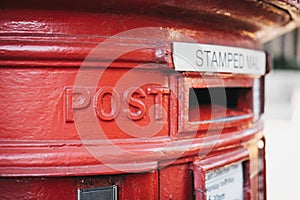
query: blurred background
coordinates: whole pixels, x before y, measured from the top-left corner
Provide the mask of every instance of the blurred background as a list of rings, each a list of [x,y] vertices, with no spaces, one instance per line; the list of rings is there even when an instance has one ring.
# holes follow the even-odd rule
[[[283,199],[300,199],[299,194],[300,190],[299,186],[300,174],[300,28],[293,31],[273,40],[265,45],[265,49],[272,55],[273,65],[273,69],[266,77],[266,83],[265,87],[266,92],[265,113],[264,117],[265,123],[267,166],[267,191],[268,199],[272,200]]]

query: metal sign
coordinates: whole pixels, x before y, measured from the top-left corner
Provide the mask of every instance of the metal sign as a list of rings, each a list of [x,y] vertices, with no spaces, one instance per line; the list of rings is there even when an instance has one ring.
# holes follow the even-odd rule
[[[175,69],[177,71],[188,71],[211,72],[221,72],[226,73],[245,74],[260,75],[264,75],[266,71],[266,56],[265,52],[249,49],[223,46],[202,44],[191,43],[173,42],[173,57]]]
[[[243,172],[242,163],[239,163],[228,166],[209,171],[206,174],[206,200],[221,199],[243,200]]]

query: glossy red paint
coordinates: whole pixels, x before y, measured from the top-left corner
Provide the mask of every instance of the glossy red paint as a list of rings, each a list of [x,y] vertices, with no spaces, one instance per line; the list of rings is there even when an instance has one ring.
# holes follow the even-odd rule
[[[160,176],[160,199],[193,199],[194,194],[193,193],[193,175],[190,164],[183,163],[179,163],[179,164],[172,165],[161,169],[159,174]]]
[[[171,42],[181,40],[175,33],[181,33],[192,38],[197,42],[255,49],[259,49],[261,43],[293,26],[299,19],[299,11],[280,1],[275,4],[271,1],[167,1],[101,1],[96,0],[78,1],[59,0],[49,1],[18,1],[14,0],[1,2],[0,25],[0,112],[0,199],[78,199],[78,189],[117,185],[119,199],[202,199],[205,195],[205,171],[225,166],[235,162],[243,162],[244,184],[244,199],[265,199],[265,171],[264,148],[259,149],[257,142],[263,140],[261,115],[263,111],[263,76],[184,72],[180,73],[174,71]],[[81,65],[90,52],[100,43],[117,33],[140,27],[156,27],[170,30],[167,34],[142,35],[138,38],[118,38],[118,42],[109,48],[103,49],[104,57],[93,57],[85,62],[88,66],[87,70],[100,69],[109,64],[94,90],[88,87],[79,88],[75,87],[76,79]],[[200,117],[195,114],[198,109],[189,102],[190,89],[226,87],[233,100],[233,109],[228,107],[224,115],[212,115],[210,106],[204,100],[200,108]],[[102,127],[107,139],[123,151],[118,152],[110,151],[111,143],[100,141],[96,133],[88,135],[92,140],[88,144],[84,143],[85,135],[79,134],[76,122],[79,110],[94,114],[97,125]],[[137,125],[146,127],[153,119],[160,130],[154,135],[149,131],[132,129],[129,125],[132,121]],[[138,50],[131,51],[115,59],[113,63],[108,63],[115,50],[128,45],[135,46]],[[144,83],[134,90],[130,82],[115,86],[129,72],[132,83]],[[91,146],[102,150],[101,159],[97,159],[87,146]],[[240,118],[222,123],[215,121],[221,117],[228,118],[236,116]],[[187,115],[193,121],[202,121],[195,125],[186,120]],[[129,126],[122,128],[117,122],[124,123]],[[260,94],[259,98],[253,95],[256,89]],[[86,124],[82,127],[90,131],[90,125]],[[220,106],[217,113],[223,112],[225,108]],[[142,64],[148,64],[138,69],[134,67]],[[255,98],[261,105],[254,105]],[[205,90],[198,90],[202,94],[206,94]],[[239,93],[230,89],[235,87]]]
[[[119,176],[95,176],[59,177],[61,178],[54,177],[34,178],[30,177],[13,179],[6,179],[2,178],[0,181],[3,193],[0,194],[0,199],[61,199],[66,200],[73,199],[77,199],[77,188],[92,188],[101,186],[118,185],[119,193],[118,195],[120,199],[158,199],[158,172],[148,172],[150,173],[134,174],[126,174]]]

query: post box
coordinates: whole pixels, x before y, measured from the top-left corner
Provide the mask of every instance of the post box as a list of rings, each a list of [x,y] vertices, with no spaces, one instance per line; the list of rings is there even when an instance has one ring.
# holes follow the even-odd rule
[[[270,66],[269,57],[261,48],[262,43],[296,26],[299,21],[299,3],[292,1],[144,1],[100,1],[96,0],[76,1],[13,1],[1,2],[0,25],[0,85],[1,89],[0,154],[0,199],[75,199],[82,200],[93,199],[118,200],[131,199],[266,199],[265,158],[265,140],[263,135],[264,77]]]

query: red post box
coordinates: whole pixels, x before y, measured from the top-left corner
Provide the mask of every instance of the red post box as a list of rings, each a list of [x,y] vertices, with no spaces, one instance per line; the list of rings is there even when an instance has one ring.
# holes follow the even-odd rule
[[[147,199],[266,199],[265,158],[262,115],[264,103],[264,76],[269,69],[268,56],[259,48],[262,43],[296,25],[299,20],[299,3],[292,1],[267,2],[263,1],[137,1],[133,0],[121,1],[41,1],[20,1],[1,2],[0,33],[0,84],[1,88],[0,159],[0,199]]]

